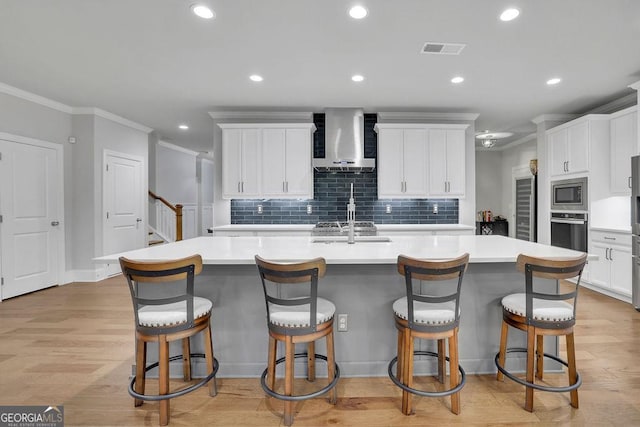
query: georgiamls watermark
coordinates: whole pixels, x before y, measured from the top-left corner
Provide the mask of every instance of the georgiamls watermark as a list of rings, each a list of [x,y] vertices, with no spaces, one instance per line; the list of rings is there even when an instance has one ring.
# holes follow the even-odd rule
[[[64,427],[64,406],[17,406],[0,406],[0,427]]]

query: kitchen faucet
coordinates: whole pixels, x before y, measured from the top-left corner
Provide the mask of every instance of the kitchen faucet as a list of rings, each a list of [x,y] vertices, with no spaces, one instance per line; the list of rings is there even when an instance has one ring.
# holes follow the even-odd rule
[[[348,241],[347,239],[348,244],[355,244],[355,223],[356,207],[353,195],[353,183],[351,183],[351,187],[350,196],[349,202],[347,206],[347,211],[348,233]]]

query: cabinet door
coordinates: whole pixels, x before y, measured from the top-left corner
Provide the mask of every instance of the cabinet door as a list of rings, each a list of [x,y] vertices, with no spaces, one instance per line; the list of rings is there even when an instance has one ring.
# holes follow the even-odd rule
[[[429,195],[432,196],[446,197],[448,195],[447,191],[448,187],[447,180],[447,145],[446,130],[440,129],[433,129],[429,131],[428,155],[429,173]]]
[[[242,179],[241,161],[242,151],[242,129],[224,129],[222,135],[223,139],[222,146],[222,161],[223,165],[222,172],[223,196],[225,198],[239,197],[241,191],[240,187]]]
[[[632,259],[631,248],[619,246],[611,247],[610,254],[611,264],[610,283],[611,289],[626,295],[631,296],[632,286]]]
[[[286,129],[285,168],[285,189],[289,197],[306,198],[313,198],[313,175],[311,161],[311,137],[309,129]]]
[[[242,178],[241,183],[242,197],[253,198],[260,196],[260,188],[259,184],[260,170],[260,129],[242,129],[242,153],[241,157],[242,165]]]
[[[610,263],[608,256],[609,245],[596,242],[593,243],[589,251],[598,256],[599,260],[589,260],[589,282],[595,285],[606,288],[610,287]]]
[[[446,133],[446,164],[448,196],[464,196],[465,192],[465,160],[466,156],[465,143],[465,130],[447,130]]]
[[[286,139],[285,129],[263,129],[262,138],[262,175],[262,192],[265,197],[281,197],[285,192],[285,183]]]
[[[404,132],[403,168],[404,180],[404,195],[418,198],[427,197],[427,181],[426,176],[427,154],[427,131],[424,129],[406,129]]]
[[[566,169],[567,163],[567,129],[561,129],[561,130],[549,133],[547,136],[550,156],[551,174],[553,176],[562,175],[567,173]]]
[[[567,168],[569,173],[584,172],[588,171],[589,167],[589,156],[590,152],[589,147],[589,122],[583,122],[567,128],[568,136],[567,154],[568,166]]]
[[[630,157],[636,154],[637,136],[637,112],[633,112],[612,119],[610,123],[611,127],[611,192],[622,195],[631,195],[631,190],[630,186],[631,170]]]
[[[404,182],[403,169],[403,129],[380,129],[378,135],[378,155],[377,164],[378,186],[378,198],[384,198],[403,197]]]

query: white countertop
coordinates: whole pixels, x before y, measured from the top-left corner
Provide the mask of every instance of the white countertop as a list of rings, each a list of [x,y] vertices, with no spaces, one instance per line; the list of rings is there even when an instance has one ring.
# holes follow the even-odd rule
[[[215,231],[310,231],[316,224],[231,224],[229,225],[217,226],[212,229]],[[403,230],[412,231],[430,231],[453,230],[474,230],[475,226],[459,224],[375,224],[379,231],[399,231]]]
[[[396,264],[398,254],[427,259],[447,259],[456,257],[465,252],[470,253],[470,263],[515,262],[518,254],[523,253],[534,256],[558,258],[579,256],[579,252],[551,246],[494,235],[488,236],[467,235],[469,236],[401,236],[391,237],[389,242],[359,242],[350,245],[345,242],[328,243],[312,243],[313,237],[301,236],[253,237],[200,237],[106,256],[94,259],[99,263],[117,263],[120,256],[140,260],[165,260],[185,257],[195,254],[200,254],[205,264],[231,265],[236,264],[254,264],[254,255],[258,254],[264,258],[282,262],[310,259],[316,257],[324,257],[328,264]],[[588,259],[597,259],[596,255]]]

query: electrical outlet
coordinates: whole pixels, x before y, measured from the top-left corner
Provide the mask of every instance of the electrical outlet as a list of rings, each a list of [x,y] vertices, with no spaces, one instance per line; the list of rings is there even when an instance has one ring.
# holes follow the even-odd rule
[[[348,330],[348,315],[346,314],[338,314],[338,332],[347,332]]]
[[[307,215],[308,214],[312,214],[313,212],[313,210],[312,205],[308,204],[306,208]]]
[[[386,213],[389,214],[392,212],[392,208],[391,205],[387,204],[386,207]]]
[[[433,205],[433,214],[438,214],[438,205],[437,203]]]
[[[263,212],[263,207],[262,205],[258,205],[257,208],[257,212],[258,214],[262,214]]]

